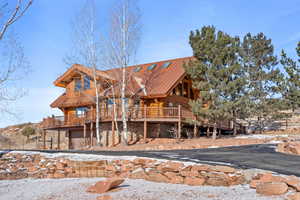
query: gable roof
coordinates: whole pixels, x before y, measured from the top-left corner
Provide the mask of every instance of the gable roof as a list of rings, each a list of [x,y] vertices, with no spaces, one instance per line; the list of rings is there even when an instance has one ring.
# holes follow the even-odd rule
[[[186,57],[182,58],[172,59],[149,63],[130,66],[126,68],[127,77],[126,82],[126,96],[134,96],[136,95],[145,98],[153,98],[166,97],[169,93],[186,75],[183,65],[194,58],[192,57]],[[114,92],[116,96],[120,96],[122,75],[122,68],[116,68],[104,71],[97,70],[97,78],[99,79],[112,80]],[[72,80],[73,76],[79,73],[83,73],[92,76],[92,69],[81,65],[75,64],[70,68],[54,82],[54,85],[61,87],[66,87],[67,83]],[[74,106],[75,102],[82,104],[93,104],[93,100],[89,98],[85,98],[82,95],[80,98],[68,97],[64,94],[63,94],[54,101],[51,105],[51,107],[63,107]],[[111,86],[100,94],[100,96],[113,96],[112,86]],[[165,63],[169,63],[168,67],[164,67]]]
[[[170,91],[176,86],[176,84],[184,78],[186,74],[183,65],[192,59],[194,57],[185,57],[181,58],[166,60],[144,64],[134,65],[136,66],[130,66],[126,68],[126,73],[128,74],[126,91],[127,95],[137,95],[141,96],[145,98],[147,97],[151,98],[156,97],[163,97],[167,96]],[[109,70],[105,71],[109,76],[114,77],[115,80],[122,80],[122,68],[116,68]],[[121,84],[115,84],[115,91],[120,91]],[[151,70],[149,70],[149,66],[156,66]],[[167,63],[170,64],[166,67],[162,66]],[[110,95],[110,92],[106,91],[106,95]],[[138,67],[139,71],[135,71]]]
[[[74,64],[64,73],[60,76],[54,81],[54,85],[60,87],[66,87],[66,84],[72,79],[75,74],[82,73],[89,75],[91,78],[93,75],[93,71],[91,68],[78,64]],[[97,70],[96,72],[97,74],[97,78],[113,79],[113,77],[111,77],[104,71]]]

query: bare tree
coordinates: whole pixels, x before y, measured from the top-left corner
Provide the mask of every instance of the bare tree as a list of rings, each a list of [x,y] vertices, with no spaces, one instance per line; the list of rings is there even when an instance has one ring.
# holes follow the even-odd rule
[[[140,21],[141,17],[139,10],[135,1],[131,0],[121,0],[116,4],[112,10],[111,15],[111,20],[109,36],[108,43],[108,54],[109,60],[113,66],[121,67],[122,71],[122,75],[121,80],[122,82],[121,93],[122,122],[123,124],[122,143],[127,145],[127,140],[128,136],[127,125],[126,96],[125,92],[126,88],[126,79],[128,79],[126,71],[128,64],[133,62],[140,41],[141,31],[141,25]]]
[[[95,6],[95,2],[92,0],[87,0],[85,5],[78,14],[77,14],[72,23],[72,47],[70,51],[66,56],[64,60],[66,64],[71,65],[75,63],[79,63],[91,68],[93,73],[93,80],[95,89],[95,93],[96,99],[95,98],[96,108],[96,132],[97,144],[100,145],[100,129],[99,125],[100,117],[99,109],[100,111],[99,84],[97,77],[97,71],[99,67],[101,53],[100,36],[97,26]]]
[[[33,2],[33,0],[26,1],[22,0],[17,0],[16,4],[15,5],[13,9],[11,5],[11,0],[10,1],[6,0],[8,1],[1,1],[0,4],[0,18],[1,22],[0,27],[1,28],[0,33],[0,40],[2,40],[9,27],[21,18],[27,11],[32,4]]]
[[[11,108],[11,104],[20,98],[25,95],[25,91],[21,89],[17,86],[17,82],[25,76],[29,70],[29,63],[26,58],[24,54],[24,50],[22,46],[18,41],[15,33],[9,30],[10,27],[24,15],[32,4],[33,0],[25,1],[21,0],[15,1],[6,1],[0,0],[0,112],[2,115],[7,114],[14,117],[17,117],[17,115],[13,109]]]

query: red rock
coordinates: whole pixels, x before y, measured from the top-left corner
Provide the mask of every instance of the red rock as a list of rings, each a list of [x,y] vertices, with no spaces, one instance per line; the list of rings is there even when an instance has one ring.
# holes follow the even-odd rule
[[[155,172],[151,172],[146,178],[146,180],[156,182],[161,182],[168,183],[169,181],[169,179],[165,176],[159,173]]]
[[[203,178],[187,177],[184,179],[184,184],[190,185],[193,186],[199,186],[204,184],[205,183],[205,179]]]
[[[219,172],[228,173],[234,173],[236,170],[234,168],[226,166],[214,166],[210,168],[211,170]]]
[[[191,171],[180,171],[180,175],[187,177],[195,177],[199,176],[199,172],[195,170]]]
[[[95,200],[112,200],[112,197],[108,195],[105,195],[97,197],[97,199]]]
[[[178,175],[178,173],[172,172],[167,172],[163,174],[169,178],[171,178]]]
[[[133,179],[146,179],[147,175],[144,170],[143,168],[139,168],[137,169],[133,171],[131,171],[133,172],[129,174],[129,177]]]
[[[300,193],[298,192],[287,196],[287,200],[300,200]]]
[[[124,182],[124,179],[114,178],[110,179],[105,179],[107,180],[97,182],[95,185],[89,187],[86,191],[88,192],[95,193],[100,193],[98,194],[104,193],[118,186]]]
[[[300,179],[298,177],[294,176],[288,176],[287,178],[286,176],[285,183],[292,187],[298,191],[300,191]]]
[[[229,186],[230,184],[230,180],[223,177],[211,177],[209,178],[208,178],[206,182],[208,185],[217,186]]]
[[[184,182],[184,178],[181,176],[173,176],[171,177],[169,182],[173,184],[182,184]]]
[[[31,166],[33,167],[28,167],[28,172],[34,172],[38,170],[37,167]]]
[[[209,171],[210,167],[209,165],[193,165],[191,169],[191,171]]]
[[[60,170],[64,170],[64,169],[67,165],[66,164],[61,162],[57,162],[56,165],[56,169]]]
[[[256,190],[256,192],[260,194],[269,196],[270,195],[281,195],[287,192],[288,188],[287,184],[282,182],[268,182],[266,183],[262,183],[257,185]]]
[[[157,167],[157,169],[162,171],[165,172],[176,172],[180,171],[181,167],[182,169],[184,165],[182,164],[184,163],[172,162],[165,162],[167,163],[162,163],[161,165]]]

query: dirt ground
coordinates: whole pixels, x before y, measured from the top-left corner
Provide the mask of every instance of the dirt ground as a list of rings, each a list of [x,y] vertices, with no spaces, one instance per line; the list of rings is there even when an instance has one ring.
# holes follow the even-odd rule
[[[207,200],[205,199],[217,200],[283,200],[285,196],[269,197],[258,195],[254,189],[250,189],[248,185],[243,185],[227,187],[201,186],[192,186],[177,184],[157,183],[140,180],[132,180],[128,179],[121,185],[120,190],[103,194],[97,194],[87,193],[86,190],[89,186],[100,180],[100,178],[80,178],[75,179],[24,179],[18,180],[0,181],[0,199],[7,200],[75,200],[96,200],[97,196],[110,195],[113,200],[179,200],[183,199],[188,200]]]

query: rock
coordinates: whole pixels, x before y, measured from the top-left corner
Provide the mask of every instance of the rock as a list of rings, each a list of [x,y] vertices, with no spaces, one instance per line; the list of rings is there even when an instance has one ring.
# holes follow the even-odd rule
[[[298,192],[287,196],[287,198],[285,199],[290,200],[300,200],[300,192]]]
[[[197,186],[204,185],[205,181],[205,179],[203,178],[187,177],[184,179],[184,184],[190,185],[193,186]]]
[[[219,172],[228,173],[234,173],[236,170],[234,168],[226,166],[214,166],[210,168],[211,170]]]
[[[268,182],[266,183],[262,183],[257,185],[256,188],[256,192],[260,194],[268,196],[271,195],[281,195],[287,192],[288,188],[287,184],[282,182]]]
[[[112,200],[112,197],[108,195],[105,195],[97,197],[97,199],[95,200]]]
[[[156,182],[161,182],[168,183],[169,181],[169,179],[165,176],[159,173],[155,172],[151,172],[146,178],[146,180]]]
[[[110,178],[112,179],[105,179],[107,180],[97,182],[95,185],[89,187],[86,191],[88,192],[95,193],[100,193],[98,194],[104,193],[118,186],[124,182],[124,179],[114,178]]]
[[[212,177],[208,178],[206,182],[208,185],[217,186],[228,186],[230,185],[230,181],[228,179],[220,177]]]
[[[180,184],[184,183],[184,178],[181,176],[173,176],[171,177],[169,182],[173,184]]]
[[[180,175],[182,176],[189,177],[195,177],[199,176],[199,172],[195,170],[191,171],[180,171]]]
[[[287,178],[286,176],[285,182],[287,185],[295,189],[299,192],[300,192],[300,179],[298,177],[294,176],[288,176]]]
[[[191,171],[209,171],[210,170],[210,166],[208,165],[193,165],[191,169]]]
[[[177,172],[181,170],[181,168],[185,167],[184,166],[183,163],[175,162],[165,162],[167,163],[162,163],[161,165],[157,167],[157,169],[162,171],[163,172]]]
[[[143,168],[139,168],[133,171],[129,174],[129,177],[133,179],[146,179],[147,175],[144,170]]]

